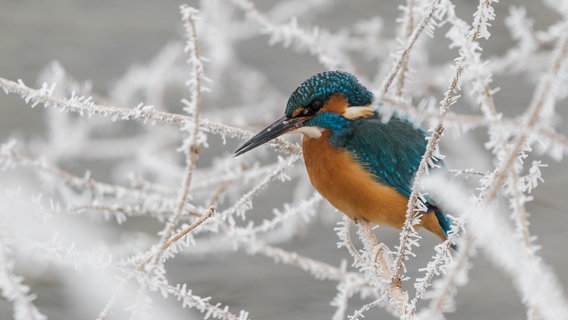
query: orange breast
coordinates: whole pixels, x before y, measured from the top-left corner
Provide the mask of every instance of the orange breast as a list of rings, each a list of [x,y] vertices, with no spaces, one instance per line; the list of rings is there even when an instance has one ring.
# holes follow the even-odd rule
[[[327,142],[331,131],[325,130],[320,138],[315,139],[306,137],[303,138],[303,153],[306,167],[312,184],[332,205],[353,219],[359,219],[363,218],[374,223],[392,226],[397,228],[401,228],[405,220],[408,198],[398,192],[393,188],[375,181],[372,175],[358,164],[349,152],[332,146]],[[442,238],[444,238],[434,214],[424,214],[422,225]]]

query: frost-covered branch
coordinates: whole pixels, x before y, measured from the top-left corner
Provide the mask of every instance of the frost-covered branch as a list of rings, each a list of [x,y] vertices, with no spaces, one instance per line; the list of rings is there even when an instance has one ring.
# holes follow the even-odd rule
[[[281,264],[311,281],[329,280],[328,291],[318,291],[318,300],[332,301],[324,317],[336,320],[389,317],[406,320],[442,319],[455,310],[455,318],[465,317],[459,292],[466,286],[476,286],[471,258],[482,253],[495,267],[482,273],[502,272],[512,284],[530,320],[561,319],[568,313],[567,301],[553,268],[563,277],[565,272],[556,263],[549,268],[537,250],[551,240],[539,233],[547,219],[539,211],[541,202],[550,202],[549,211],[562,208],[557,199],[537,199],[551,187],[545,175],[563,175],[554,165],[542,171],[548,157],[560,162],[568,152],[568,140],[557,108],[566,103],[568,40],[567,7],[558,0],[546,0],[544,4],[558,13],[545,22],[533,9],[543,5],[535,3],[525,8],[489,0],[479,0],[469,19],[461,2],[446,0],[400,0],[398,12],[391,2],[365,4],[343,15],[338,9],[356,8],[340,1],[290,0],[273,4],[252,0],[208,0],[180,8],[185,41],[170,41],[147,62],[123,67],[126,73],[100,83],[80,82],[55,61],[43,70],[34,86],[0,77],[0,86],[5,93],[22,99],[6,100],[18,108],[27,104],[35,108],[12,124],[10,114],[6,113],[8,136],[0,139],[0,230],[0,289],[14,309],[16,319],[44,319],[33,302],[37,282],[27,278],[48,278],[78,300],[100,310],[99,319],[110,319],[123,309],[131,319],[142,319],[190,308],[202,317],[237,320],[256,316],[256,304],[242,306],[248,311],[233,312],[235,300],[230,296],[237,273],[246,272],[238,262],[253,254],[273,266]],[[294,84],[287,78],[292,70],[279,70],[293,62],[301,70],[342,69],[355,74],[376,93],[386,120],[391,112],[431,131],[414,181],[402,230],[395,241],[387,237],[383,227],[341,217],[312,186],[302,164],[300,145],[277,139],[243,157],[233,158],[234,143],[252,137],[252,132],[242,128],[260,129],[280,115]],[[450,217],[452,228],[447,240],[431,246],[416,232],[427,200],[432,199]],[[237,293],[268,307],[276,304],[254,286]],[[450,179],[437,180],[428,173],[442,157],[438,148],[444,149],[446,167],[441,169]],[[311,304],[293,282],[278,288],[280,295],[297,296]],[[317,241],[335,225],[339,250]],[[534,91],[528,108],[520,110],[517,90]],[[489,33],[492,23],[508,27],[510,35]],[[302,307],[287,311],[286,318],[305,318]],[[228,295],[211,290],[221,282]],[[495,207],[502,194],[509,206]],[[297,246],[310,240],[310,250]],[[482,292],[493,293],[486,281]],[[204,268],[193,268],[196,258]]]
[[[341,66],[341,62],[337,58],[333,56],[333,51],[328,48],[320,40],[320,32],[316,27],[312,32],[308,32],[297,26],[297,20],[293,19],[288,25],[274,25],[269,18],[258,10],[253,2],[246,0],[231,0],[233,3],[246,12],[247,16],[262,26],[262,32],[271,35],[271,43],[283,42],[286,47],[294,40],[299,42],[302,47],[308,48],[309,52],[317,57],[321,64],[325,66],[329,70],[337,69]]]
[[[161,286],[160,290],[164,293],[170,294],[180,301],[183,307],[196,309],[204,314],[204,319],[210,318],[228,320],[247,320],[249,315],[247,311],[240,311],[238,315],[234,314],[230,312],[228,306],[223,306],[219,303],[214,304],[210,303],[211,297],[203,298],[193,294],[191,290],[188,289],[186,284],[178,285],[175,286],[167,285]]]
[[[419,24],[418,24],[407,38],[404,48],[398,53],[392,69],[386,77],[383,83],[380,91],[381,95],[385,95],[388,91],[393,82],[394,79],[399,72],[404,73],[405,66],[408,62],[408,57],[416,42],[422,33],[426,30],[431,34],[432,34],[434,26],[432,19],[433,19],[436,11],[441,1],[439,0],[432,0],[428,9],[424,14]],[[412,14],[411,10],[407,13],[411,16]]]
[[[114,121],[138,120],[144,123],[148,122],[152,124],[158,123],[172,125],[179,127],[195,121],[194,117],[155,110],[152,107],[141,104],[134,108],[121,107],[95,104],[91,97],[72,96],[67,99],[58,98],[52,95],[52,91],[54,87],[49,87],[44,84],[40,90],[33,89],[25,85],[22,81],[16,82],[0,77],[0,86],[6,94],[16,94],[22,97],[24,101],[34,107],[42,103],[46,108],[53,107],[58,109],[63,112],[75,112],[82,116],[86,116],[99,115]],[[242,140],[252,137],[253,133],[249,131],[205,119],[201,119],[198,124],[204,131],[224,137],[226,136]],[[300,148],[296,145],[285,142],[279,139],[277,139],[266,144],[274,147],[278,150],[287,153],[300,153]]]
[[[523,118],[524,126],[530,128],[534,126],[542,118],[549,120],[552,115],[554,110],[556,85],[559,81],[559,77],[566,72],[565,62],[568,58],[568,24],[566,24],[562,37],[558,40],[551,64],[548,71],[543,77],[535,91],[532,102]],[[514,163],[519,156],[521,151],[528,139],[526,134],[521,133],[516,138],[507,156],[501,161],[496,174],[496,179],[492,187],[488,192],[488,202],[496,198],[505,180],[508,176],[508,171],[514,168]]]
[[[449,267],[447,276],[439,281],[436,285],[438,291],[425,314],[428,315],[422,319],[434,319],[445,310],[447,296],[455,292],[457,283],[464,283],[464,270],[473,244],[480,247],[493,263],[507,272],[523,299],[528,305],[537,307],[544,319],[555,319],[562,318],[568,311],[568,302],[559,285],[555,275],[542,261],[529,254],[524,243],[517,240],[511,227],[505,220],[504,215],[500,214],[495,207],[487,203],[483,204],[474,203],[462,216],[464,219],[469,232],[460,244],[460,250],[453,263]],[[460,208],[464,202],[473,201],[468,199],[464,190],[460,186],[454,185],[452,193],[447,190],[443,192],[436,191],[442,185],[448,185],[448,180],[438,178],[429,180],[426,188],[434,193],[448,208]],[[472,200],[477,202],[477,198]]]
[[[48,318],[41,313],[33,303],[36,297],[34,294],[30,294],[30,288],[22,283],[24,278],[15,274],[14,271],[14,267],[15,261],[7,244],[3,238],[0,238],[0,292],[3,298],[4,298],[13,304],[13,319],[18,320],[43,320]]]
[[[403,8],[404,12],[404,25],[402,29],[403,31],[403,41],[408,41],[412,35],[414,27],[414,20],[415,0],[407,0],[406,6]],[[403,96],[404,89],[406,80],[408,76],[409,68],[409,55],[402,56],[401,64],[396,83],[395,95],[399,97]]]
[[[190,133],[190,138],[184,141],[181,148],[185,151],[185,170],[180,191],[176,210],[174,214],[170,216],[164,229],[161,233],[161,237],[159,247],[159,251],[155,253],[153,262],[158,263],[163,253],[175,240],[169,240],[172,234],[181,217],[185,212],[188,205],[189,196],[193,175],[195,169],[201,141],[199,139],[199,118],[201,101],[202,83],[204,78],[203,71],[203,65],[201,59],[194,18],[197,14],[197,10],[187,6],[181,6],[180,8],[188,39],[186,50],[189,54],[188,62],[193,66],[192,78],[189,82],[191,100],[186,103],[186,112],[194,116],[193,130]]]
[[[416,243],[410,239],[419,237],[414,229],[414,225],[418,224],[421,219],[421,213],[427,210],[421,198],[423,197],[420,193],[420,185],[422,177],[428,172],[428,168],[438,166],[434,163],[441,157],[437,149],[445,127],[445,120],[449,109],[458,99],[457,93],[463,72],[470,63],[468,56],[478,54],[479,48],[477,41],[479,37],[489,37],[487,29],[488,21],[494,19],[491,0],[481,0],[478,9],[474,15],[474,20],[471,31],[467,31],[467,26],[457,21],[448,33],[455,45],[460,47],[460,56],[457,60],[452,79],[441,103],[440,114],[437,125],[431,130],[426,149],[415,175],[411,194],[409,199],[405,222],[400,235],[400,242],[394,266],[394,273],[391,281],[393,285],[400,281],[404,269],[403,265],[407,255]],[[455,16],[453,12],[454,8],[451,3],[443,3],[449,19]],[[454,37],[453,33],[459,33]]]

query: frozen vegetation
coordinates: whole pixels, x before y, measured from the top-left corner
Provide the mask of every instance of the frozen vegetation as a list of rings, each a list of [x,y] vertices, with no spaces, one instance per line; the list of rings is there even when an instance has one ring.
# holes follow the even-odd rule
[[[457,309],[455,300],[464,286],[470,285],[471,258],[481,253],[506,275],[515,289],[527,319],[568,319],[568,304],[561,282],[539,253],[538,235],[530,231],[527,203],[533,200],[532,192],[545,183],[540,171],[549,161],[562,161],[568,150],[568,137],[561,133],[556,105],[568,95],[568,1],[548,0],[541,3],[559,15],[538,30],[526,9],[512,5],[505,16],[495,16],[494,6],[511,4],[480,0],[473,16],[457,15],[458,0],[402,0],[394,33],[386,32],[380,12],[370,19],[360,20],[335,31],[314,25],[313,18],[318,11],[334,10],[328,0],[284,0],[263,11],[251,0],[208,0],[180,8],[180,20],[170,22],[183,26],[185,38],[165,46],[148,64],[131,68],[107,93],[93,92],[91,84],[76,81],[57,61],[44,68],[38,86],[0,77],[0,86],[5,94],[19,97],[32,108],[46,108],[43,117],[46,133],[42,138],[2,137],[0,152],[0,246],[0,287],[2,297],[11,303],[13,319],[46,319],[33,291],[33,280],[51,274],[68,279],[65,290],[99,312],[83,314],[85,319],[143,319],[184,318],[185,313],[197,318],[258,319],[253,310],[239,310],[215,295],[210,297],[172,275],[171,266],[210,259],[226,266],[224,273],[239,278],[239,266],[222,257],[231,251],[246,257],[254,256],[300,269],[318,281],[333,282],[337,290],[322,298],[331,302],[325,318],[337,320],[370,318],[380,308],[394,319],[444,319]],[[234,48],[258,37],[276,50],[313,56],[324,70],[342,69],[354,73],[390,111],[402,114],[430,131],[428,146],[415,180],[404,227],[396,241],[386,241],[380,236],[384,227],[352,222],[333,210],[311,186],[304,169],[299,144],[280,139],[243,157],[233,158],[233,147],[282,113],[287,98],[254,63],[241,61]],[[420,221],[424,195],[435,197],[452,216],[453,232],[449,240],[427,248],[414,226]],[[344,257],[339,263],[301,253],[292,243],[320,225],[336,232],[337,249]],[[531,83],[532,99],[505,115],[494,98],[507,80]],[[512,46],[499,55],[488,55],[483,49],[492,35],[492,23],[502,20],[509,29]],[[450,177],[430,176],[427,169],[433,157],[444,158],[450,166]],[[441,62],[434,59],[433,37],[444,38],[453,58]],[[471,160],[466,167],[445,152],[459,144]],[[183,90],[184,99],[174,106],[166,96],[173,90]],[[427,264],[414,258],[417,248],[429,253]],[[558,242],[559,255],[565,255],[566,237]],[[268,202],[271,210],[257,210],[257,201]],[[458,243],[458,251],[450,249],[451,241]],[[292,289],[281,295],[297,295]],[[412,275],[407,269],[420,270]]]

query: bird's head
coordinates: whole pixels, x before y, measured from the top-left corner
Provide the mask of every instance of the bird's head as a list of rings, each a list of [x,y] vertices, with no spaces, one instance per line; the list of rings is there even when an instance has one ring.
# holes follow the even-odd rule
[[[284,116],[280,118],[243,144],[235,153],[238,156],[282,135],[290,132],[301,133],[310,138],[318,138],[323,130],[334,124],[329,122],[339,117],[329,117],[330,112],[348,119],[355,119],[368,116],[373,112],[370,106],[373,100],[373,94],[368,90],[352,75],[346,72],[338,71],[329,71],[317,74],[305,81],[291,94],[286,107]]]

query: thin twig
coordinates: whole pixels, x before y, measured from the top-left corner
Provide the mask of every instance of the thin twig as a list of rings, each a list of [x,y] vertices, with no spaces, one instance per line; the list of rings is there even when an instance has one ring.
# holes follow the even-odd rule
[[[525,114],[525,120],[524,127],[531,128],[536,124],[541,111],[547,103],[549,99],[553,99],[552,95],[552,91],[556,83],[558,83],[558,78],[568,56],[568,24],[564,28],[563,37],[557,42],[556,52],[549,70],[545,75],[535,91],[535,95],[532,103]],[[496,198],[502,186],[519,155],[527,139],[527,135],[522,131],[516,138],[512,145],[514,145],[497,171],[496,179],[488,193],[488,201],[491,202]],[[554,99],[550,103],[554,104]]]
[[[387,93],[395,77],[400,70],[404,63],[404,61],[407,61],[409,55],[415,43],[422,33],[427,27],[431,22],[433,16],[437,7],[439,6],[440,0],[433,0],[427,12],[423,15],[422,19],[412,33],[412,35],[408,39],[402,53],[398,55],[398,59],[394,62],[394,66],[386,77],[381,89],[380,92],[384,95]]]
[[[378,281],[377,289],[386,291],[389,298],[389,302],[400,315],[405,314],[405,308],[408,298],[408,294],[402,290],[400,283],[393,284],[390,280],[392,277],[392,270],[389,264],[390,260],[384,255],[390,253],[390,250],[385,250],[384,246],[380,244],[369,222],[365,221],[360,221],[358,224],[358,234],[364,246],[364,248],[371,260],[365,262],[374,272],[374,276]],[[362,266],[364,269],[365,265]]]
[[[199,148],[198,136],[199,132],[199,118],[201,102],[201,81],[203,77],[203,69],[201,63],[197,33],[193,19],[193,15],[197,13],[195,9],[185,6],[181,6],[180,10],[186,20],[185,24],[190,55],[189,61],[193,66],[193,86],[191,94],[192,98],[191,103],[194,120],[190,144],[185,151],[186,163],[185,172],[182,184],[182,190],[179,197],[177,209],[174,214],[170,217],[164,230],[161,236],[159,250],[154,256],[153,263],[158,263],[171,242],[168,240],[174,232],[174,230],[185,210],[188,202],[193,174],[195,170]]]
[[[510,176],[511,199],[516,212],[515,217],[516,229],[518,234],[523,241],[529,255],[534,255],[534,250],[530,234],[528,227],[529,224],[528,219],[528,214],[525,207],[523,199],[524,197],[520,189],[518,172],[516,170],[512,170]]]
[[[213,207],[210,207],[206,214],[204,215],[187,228],[183,230],[170,239],[165,245],[166,249],[172,245],[174,243],[190,232],[196,228],[212,216],[215,212],[215,207],[211,206]]]
[[[105,306],[96,319],[97,320],[106,320],[110,312],[110,310],[114,305],[116,301],[126,282],[123,279],[114,290],[111,296],[107,302]]]
[[[464,114],[460,114],[448,112],[446,116],[446,123],[456,125],[467,124],[473,127],[484,126],[503,129],[510,132],[524,132],[528,135],[532,134],[541,135],[547,139],[563,147],[568,153],[568,137],[557,132],[547,126],[535,124],[533,127],[527,128],[521,120],[516,118],[508,118],[500,115],[497,119],[488,117],[484,115]],[[418,116],[439,121],[441,113],[427,110],[420,110],[415,106],[390,95],[381,97],[381,101],[403,113],[412,115],[414,117]],[[490,99],[492,100],[492,95]]]
[[[403,29],[404,33],[404,40],[408,41],[412,35],[414,27],[414,14],[415,0],[407,0],[405,11],[405,24]],[[400,70],[398,73],[398,79],[396,83],[395,94],[396,96],[401,97],[403,96],[404,92],[405,83],[409,69],[409,61],[410,51],[409,54],[402,59]]]
[[[160,218],[167,217],[173,214],[173,211],[170,210],[156,211],[143,208],[140,206],[134,206],[130,207],[126,206],[100,205],[88,204],[90,205],[82,205],[70,207],[64,210],[67,212],[74,214],[79,214],[84,212],[88,212],[97,211],[112,214],[122,214],[128,216],[135,216],[156,217]],[[188,210],[187,214],[192,214],[192,212]]]
[[[322,43],[322,41],[319,41],[318,32],[311,34],[304,30],[299,29],[295,23],[292,23],[292,26],[279,26],[271,22],[269,18],[258,10],[253,2],[246,0],[232,0],[232,2],[242,10],[245,11],[248,17],[261,25],[265,33],[271,34],[276,39],[286,41],[292,38],[308,48],[310,53],[316,56],[320,62],[329,70],[337,69],[341,66],[342,62],[330,54],[331,50]]]
[[[219,197],[220,196],[225,192],[230,185],[231,185],[232,181],[224,181],[215,191],[210,197],[208,201],[209,206],[212,206],[216,204]]]
[[[65,111],[74,112],[83,116],[100,115],[113,121],[120,120],[124,121],[129,120],[138,120],[144,122],[159,123],[177,126],[181,128],[189,123],[194,123],[195,120],[193,116],[171,113],[155,110],[150,107],[143,107],[133,108],[94,104],[90,98],[80,97],[72,97],[68,99],[59,98],[44,90],[39,90],[33,89],[27,86],[22,82],[16,82],[0,77],[0,86],[6,94],[15,94],[19,95],[28,103],[34,106],[40,103],[47,107],[53,107]],[[253,136],[253,132],[205,119],[199,120],[199,127],[205,132],[238,139],[243,140],[247,139]],[[284,153],[301,154],[301,148],[296,144],[286,142],[281,139],[276,139],[266,144]]]
[[[244,218],[244,211],[240,209],[244,207],[246,208],[253,197],[259,194],[263,190],[272,182],[279,178],[284,171],[291,167],[294,163],[300,159],[299,156],[293,155],[287,159],[280,164],[271,174],[267,175],[263,180],[242,196],[230,207],[224,210],[221,214],[222,218],[225,219],[235,212],[243,218]]]
[[[525,207],[523,198],[524,196],[520,187],[518,172],[515,170],[511,170],[510,175],[510,183],[509,187],[511,189],[511,202],[514,207],[513,212],[516,213],[513,218],[516,225],[516,233],[522,239],[527,253],[531,259],[536,259],[535,253],[535,249],[531,240],[529,229],[528,214]],[[527,319],[536,320],[540,319],[540,312],[538,307],[530,302],[526,302],[527,314]]]
[[[383,299],[381,298],[373,301],[364,305],[353,313],[354,314],[348,317],[349,320],[356,320],[360,318],[364,318],[364,313],[378,306],[382,303],[383,303]]]
[[[162,206],[167,203],[167,199],[162,195],[150,192],[146,192],[138,189],[130,188],[114,184],[105,183],[91,178],[87,173],[83,178],[57,166],[49,164],[42,160],[24,155],[13,150],[6,153],[0,153],[0,159],[8,162],[13,165],[32,168],[42,173],[46,173],[55,177],[70,187],[78,191],[89,191],[94,196],[119,198],[122,200],[126,199],[133,200],[142,200],[155,202],[157,206]]]
[[[466,267],[473,249],[473,236],[470,234],[466,234],[464,240],[460,244],[460,249],[457,256],[454,260],[452,269],[441,281],[442,283],[437,295],[431,300],[429,307],[430,315],[432,319],[436,319],[435,315],[443,314],[444,306],[448,296],[452,294],[454,289],[456,286],[461,273]]]
[[[196,228],[212,216],[215,212],[215,207],[211,206],[208,211],[197,220],[188,227],[181,231],[175,235],[165,243],[162,247],[162,252],[166,250],[173,244],[183,237]],[[145,260],[136,267],[137,270],[141,270],[147,265],[151,262],[156,259],[156,255],[151,255]]]

